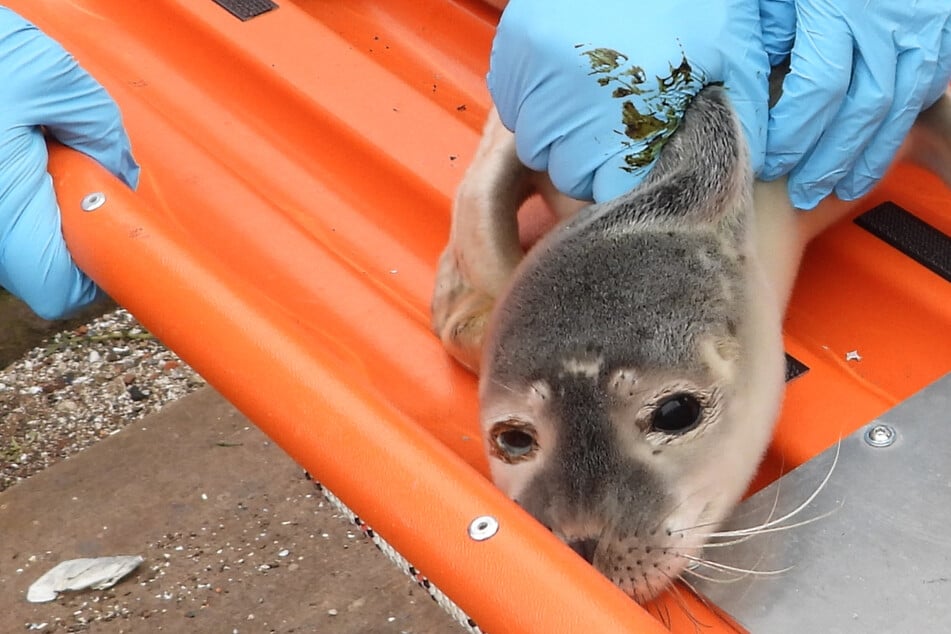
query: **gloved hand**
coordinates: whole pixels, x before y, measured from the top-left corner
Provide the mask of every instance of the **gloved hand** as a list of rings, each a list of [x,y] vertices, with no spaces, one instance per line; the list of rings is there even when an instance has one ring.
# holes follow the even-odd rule
[[[745,130],[755,171],[763,164],[766,137],[769,63],[762,43],[758,1],[754,0],[728,0],[700,3],[684,0],[633,2],[629,0],[511,0],[502,16],[493,45],[488,84],[503,124],[514,131],[520,160],[534,170],[547,170],[558,189],[574,198],[604,201],[628,192],[642,180],[665,139],[671,135],[690,100],[706,83],[723,82]]]
[[[764,43],[774,65],[791,53],[791,71],[783,83],[783,95],[770,114],[766,161],[761,177],[770,179],[789,173],[789,196],[796,207],[809,210],[833,190],[840,199],[850,200],[865,194],[882,176],[919,112],[936,102],[951,80],[951,3],[946,0],[876,0],[761,0]]]
[[[47,152],[41,125],[58,140],[93,157],[132,188],[137,186],[139,169],[134,160],[117,106],[102,87],[59,45],[12,11],[0,6],[0,285],[25,301],[40,316],[51,319],[61,317],[94,300],[99,292],[94,283],[76,268],[70,257],[61,233],[59,212],[47,166]]]

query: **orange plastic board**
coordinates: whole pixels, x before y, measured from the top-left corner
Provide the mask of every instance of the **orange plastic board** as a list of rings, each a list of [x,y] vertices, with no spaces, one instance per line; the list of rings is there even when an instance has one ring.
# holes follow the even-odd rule
[[[474,618],[489,632],[662,632],[660,621],[628,599],[491,486],[477,431],[475,379],[450,360],[429,330],[428,305],[437,256],[448,238],[450,197],[473,153],[489,101],[483,80],[497,11],[475,1],[290,2],[243,23],[209,0],[137,2],[24,0],[7,2],[70,49],[119,102],[144,174],[138,193],[129,192],[86,157],[55,147],[50,159],[71,251],[84,269]],[[812,245],[787,320],[788,350],[811,369],[794,382],[760,484],[813,456],[845,434],[951,369],[951,285],[846,220]],[[894,200],[940,229],[951,232],[951,199],[930,176],[905,165],[873,197]],[[679,604],[688,600],[691,612],[715,633],[735,630],[700,602],[674,593],[651,612],[672,615],[674,631],[695,631]],[[470,520],[486,513],[498,518],[502,529],[488,541],[474,542],[466,535]],[[106,192],[107,204],[93,212],[81,212],[79,201],[92,190]],[[860,352],[861,361],[845,360],[851,350]]]

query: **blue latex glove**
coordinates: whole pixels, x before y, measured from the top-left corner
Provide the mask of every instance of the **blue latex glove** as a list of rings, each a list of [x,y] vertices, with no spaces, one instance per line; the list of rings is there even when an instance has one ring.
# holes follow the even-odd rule
[[[71,259],[62,236],[59,212],[47,166],[47,150],[41,125],[61,142],[93,157],[132,188],[137,185],[139,173],[116,105],[99,83],[90,77],[62,47],[10,10],[0,6],[0,285],[23,300],[40,316],[50,319],[62,317],[95,299],[99,291],[93,282],[78,270]]]
[[[529,168],[548,171],[556,187],[574,198],[604,201],[628,192],[642,180],[665,139],[669,137],[692,97],[707,83],[724,82],[745,131],[755,171],[763,164],[766,138],[769,63],[762,43],[758,0],[725,0],[701,3],[685,0],[638,2],[630,0],[511,0],[502,16],[493,45],[488,83],[502,122],[515,133],[518,156]]]
[[[919,112],[936,102],[951,80],[951,2],[944,0],[761,0],[764,43],[774,64],[791,53],[791,71],[783,83],[783,95],[770,114],[766,162],[761,177],[771,179],[789,173],[789,195],[796,208],[810,209],[831,192],[848,201],[867,193],[882,176]]]

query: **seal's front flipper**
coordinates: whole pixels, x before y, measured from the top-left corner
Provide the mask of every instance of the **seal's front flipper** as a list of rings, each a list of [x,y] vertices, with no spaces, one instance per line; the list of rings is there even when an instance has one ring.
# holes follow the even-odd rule
[[[518,236],[517,212],[522,204],[534,191],[533,174],[519,162],[516,154],[514,137],[502,124],[494,110],[489,115],[477,152],[458,189],[453,208],[449,242],[440,259],[431,306],[433,329],[451,355],[472,371],[478,372],[484,331],[496,297],[503,290],[523,255]]]

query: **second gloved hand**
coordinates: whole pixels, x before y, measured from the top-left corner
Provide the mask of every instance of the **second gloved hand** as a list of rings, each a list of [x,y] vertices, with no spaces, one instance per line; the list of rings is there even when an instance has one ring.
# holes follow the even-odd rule
[[[58,140],[94,158],[131,187],[137,185],[139,169],[132,157],[128,138],[123,128],[118,108],[106,91],[58,44],[21,17],[8,9],[0,6],[0,285],[22,299],[39,315],[50,319],[64,316],[95,299],[99,291],[94,283],[77,268],[70,256],[61,233],[59,210],[47,166],[47,152],[42,125]]]
[[[754,171],[763,165],[766,138],[769,64],[762,42],[758,2],[746,0],[726,0],[714,3],[608,0],[587,3],[574,0],[511,0],[504,12],[494,41],[488,84],[503,124],[514,131],[520,160],[534,170],[548,171],[556,188],[577,199],[604,201],[625,193],[640,183],[692,98],[706,83],[723,82],[746,134]]]
[[[766,164],[761,177],[770,179],[789,173],[789,196],[796,207],[809,210],[831,192],[847,201],[865,194],[884,174],[919,113],[943,95],[951,78],[951,3],[947,0],[879,0],[870,3],[863,0],[761,0],[765,43],[774,64],[791,54],[791,69],[783,84],[783,94],[770,115]]]

